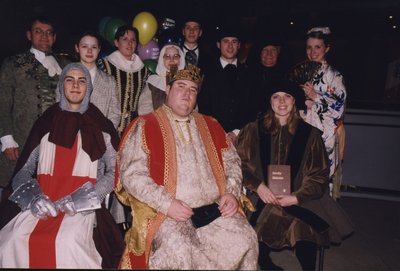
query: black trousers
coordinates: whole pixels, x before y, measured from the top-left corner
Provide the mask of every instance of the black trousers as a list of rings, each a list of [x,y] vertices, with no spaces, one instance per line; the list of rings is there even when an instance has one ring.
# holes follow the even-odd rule
[[[271,248],[269,247],[264,243],[263,242],[259,242],[259,252],[258,263],[261,270],[283,270],[282,268],[274,264],[270,256]]]
[[[300,241],[296,243],[294,248],[294,252],[303,270],[310,270],[314,271],[316,266],[317,246],[316,244],[311,242],[305,241]],[[258,262],[261,270],[283,270],[282,268],[274,264],[270,256],[271,248],[264,243],[259,241],[259,255]]]
[[[303,270],[310,270],[314,271],[316,267],[317,246],[315,243],[306,241],[300,241],[296,243],[294,252],[296,256],[300,263]]]

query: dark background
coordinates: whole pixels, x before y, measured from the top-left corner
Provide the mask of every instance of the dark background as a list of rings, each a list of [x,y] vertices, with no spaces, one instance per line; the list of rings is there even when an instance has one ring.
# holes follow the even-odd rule
[[[322,0],[248,0],[244,1],[212,0],[111,0],[107,1],[75,0],[56,1],[44,0],[0,0],[0,21],[1,29],[0,60],[7,56],[27,50],[29,44],[25,37],[27,21],[34,15],[45,14],[53,18],[57,27],[57,39],[55,50],[71,54],[75,37],[83,31],[89,29],[97,30],[100,20],[107,16],[121,18],[130,24],[139,12],[146,11],[151,12],[159,22],[159,29],[164,18],[172,18],[178,23],[190,13],[203,21],[203,42],[213,48],[215,42],[213,33],[216,27],[222,23],[232,21],[240,25],[243,35],[242,47],[251,46],[256,38],[271,34],[279,34],[285,42],[285,53],[293,64],[305,59],[305,34],[312,26],[327,25],[332,29],[332,47],[328,57],[330,63],[343,73],[348,91],[348,108],[357,108],[400,111],[400,86],[395,90],[385,91],[389,62],[400,59],[400,0],[338,0],[334,1]],[[107,53],[113,49],[110,45],[103,44],[103,53]],[[400,78],[400,63],[396,75]]]

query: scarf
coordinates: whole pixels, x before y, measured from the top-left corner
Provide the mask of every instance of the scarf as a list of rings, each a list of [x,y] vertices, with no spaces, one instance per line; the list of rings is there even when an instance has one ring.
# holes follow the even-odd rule
[[[132,55],[131,60],[127,60],[120,52],[121,51],[117,50],[112,53],[106,57],[111,63],[119,69],[129,73],[137,72],[138,71],[144,67],[144,64],[138,55],[134,54]]]

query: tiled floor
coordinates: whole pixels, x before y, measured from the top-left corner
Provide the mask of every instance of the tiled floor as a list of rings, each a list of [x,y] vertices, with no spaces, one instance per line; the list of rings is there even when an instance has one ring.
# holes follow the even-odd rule
[[[400,270],[400,201],[385,200],[345,196],[340,199],[340,203],[352,219],[355,225],[355,233],[347,239],[339,246],[333,246],[325,250],[324,270],[329,271],[378,271],[382,270],[387,271],[396,271]],[[293,253],[288,250],[271,254],[275,263],[288,271],[300,270],[300,267]]]

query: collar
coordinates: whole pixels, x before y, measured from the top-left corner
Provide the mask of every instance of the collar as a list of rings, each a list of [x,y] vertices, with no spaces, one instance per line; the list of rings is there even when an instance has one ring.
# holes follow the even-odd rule
[[[59,75],[61,74],[62,70],[57,61],[54,57],[53,55],[47,55],[43,52],[31,47],[30,52],[34,54],[36,60],[42,64],[48,71],[48,75],[53,78],[56,74]]]
[[[189,48],[185,42],[183,45],[183,50],[186,54],[187,51],[195,51],[197,54],[198,48],[198,44],[196,44],[196,46],[192,49]]]
[[[33,47],[31,47],[30,52],[34,54],[35,58],[41,63],[43,63],[44,60],[46,56],[44,52],[41,51],[36,49]]]
[[[226,65],[231,64],[235,65],[237,68],[237,58],[231,63],[230,63],[226,61],[220,57],[220,62],[222,66],[222,68],[225,68]]]
[[[131,60],[127,60],[120,52],[121,51],[117,50],[112,53],[106,57],[109,61],[119,69],[120,69],[126,72],[136,72],[143,68],[144,66],[143,62],[142,61],[138,55],[134,54],[132,56]]]

